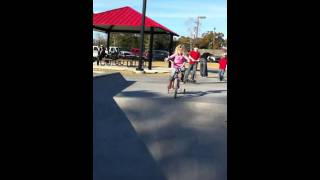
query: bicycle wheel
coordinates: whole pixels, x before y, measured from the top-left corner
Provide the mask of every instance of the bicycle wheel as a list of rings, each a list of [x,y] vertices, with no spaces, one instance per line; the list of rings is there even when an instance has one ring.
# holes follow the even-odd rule
[[[175,78],[174,83],[174,98],[177,98],[178,88],[179,88],[178,85],[178,78]]]

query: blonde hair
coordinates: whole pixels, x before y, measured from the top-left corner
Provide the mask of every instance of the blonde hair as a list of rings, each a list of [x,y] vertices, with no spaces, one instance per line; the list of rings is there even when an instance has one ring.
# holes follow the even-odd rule
[[[180,44],[177,46],[176,46],[175,50],[175,54],[185,54],[185,49],[184,45]]]

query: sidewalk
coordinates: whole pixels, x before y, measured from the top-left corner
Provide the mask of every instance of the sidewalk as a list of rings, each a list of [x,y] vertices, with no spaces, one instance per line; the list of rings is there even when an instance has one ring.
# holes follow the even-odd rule
[[[108,65],[99,65],[99,66],[95,63],[93,63],[93,71],[96,72],[104,72],[109,70],[124,71],[128,71],[132,72],[139,73],[136,69],[136,67],[119,66],[113,65],[112,66]],[[152,70],[150,70],[146,67],[143,72],[144,73],[150,74],[163,73],[168,73],[170,72],[170,68],[160,67],[153,67]]]
[[[111,65],[100,65],[98,66],[95,61],[93,64],[93,72],[98,73],[108,72],[108,70],[119,71],[124,71],[136,73],[142,73],[138,71],[136,71],[136,67],[119,66],[115,65],[109,66]],[[146,66],[144,69],[143,73],[148,74],[158,74],[167,73],[171,72],[171,69],[166,67],[168,65],[163,62],[157,62],[153,63],[153,66],[151,70],[149,70]],[[208,63],[209,74],[210,73],[218,73],[218,64]],[[199,67],[198,68],[199,70]]]

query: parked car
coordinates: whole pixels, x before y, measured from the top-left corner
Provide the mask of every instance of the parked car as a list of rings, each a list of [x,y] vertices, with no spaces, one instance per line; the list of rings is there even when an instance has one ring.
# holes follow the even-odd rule
[[[216,58],[212,55],[210,56],[208,56],[207,59],[208,62],[216,62]]]
[[[130,59],[132,59],[136,57],[132,52],[128,51],[120,51],[119,56],[119,58]]]
[[[131,48],[131,53],[135,55],[135,56],[139,56],[140,50],[139,48]]]
[[[99,52],[100,48],[100,46],[93,46],[93,56],[94,62],[97,58],[98,59]],[[108,50],[106,48],[105,52],[107,56],[108,54]],[[110,50],[113,51],[115,50]],[[109,49],[111,49],[110,47]]]
[[[153,60],[163,60],[169,56],[169,52],[164,50],[154,50],[153,53]]]
[[[208,56],[207,61],[208,59],[208,62],[218,63],[221,57],[222,56],[214,55],[210,55],[212,56]]]
[[[135,58],[139,58],[140,56],[140,49],[136,48],[132,48],[131,51],[135,56]],[[143,55],[142,55],[144,60],[146,60],[147,59],[145,55],[145,53],[143,53]]]
[[[109,55],[114,54],[118,54],[119,52],[119,48],[118,47],[110,46],[108,51],[107,54]]]
[[[119,52],[124,51],[130,51],[130,49],[128,48],[120,48],[119,46],[118,50],[119,48]]]
[[[140,51],[140,49],[136,48],[131,48],[131,50],[130,50],[133,54],[137,54],[137,56]]]
[[[169,52],[164,50],[153,50],[152,59],[153,60],[163,60],[169,56]],[[144,53],[144,57],[147,59],[148,59],[149,53],[149,51],[147,51]]]

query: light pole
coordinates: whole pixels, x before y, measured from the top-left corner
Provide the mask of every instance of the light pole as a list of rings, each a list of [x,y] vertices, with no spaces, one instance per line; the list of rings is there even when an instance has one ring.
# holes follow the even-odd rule
[[[193,42],[195,43],[197,40],[199,32],[200,19],[204,19],[207,17],[205,16],[198,16],[196,21],[196,25],[195,29],[193,33],[194,34],[193,39],[194,39]]]
[[[198,38],[199,29],[200,19],[204,19],[207,17],[205,16],[199,16],[198,15],[197,20],[196,24],[197,22],[196,31],[196,38]]]
[[[146,6],[147,0],[143,0],[142,19],[141,29],[140,34],[140,55],[138,67],[136,70],[141,71],[143,71],[142,64],[143,59],[144,43],[144,28],[145,22]]]
[[[215,38],[215,32],[216,28],[214,26],[213,36],[212,47],[213,45],[212,49],[214,49],[214,44],[215,40],[216,36]]]
[[[195,31],[197,30],[194,30],[191,35],[190,40],[190,51],[191,51],[195,40],[196,32]]]

